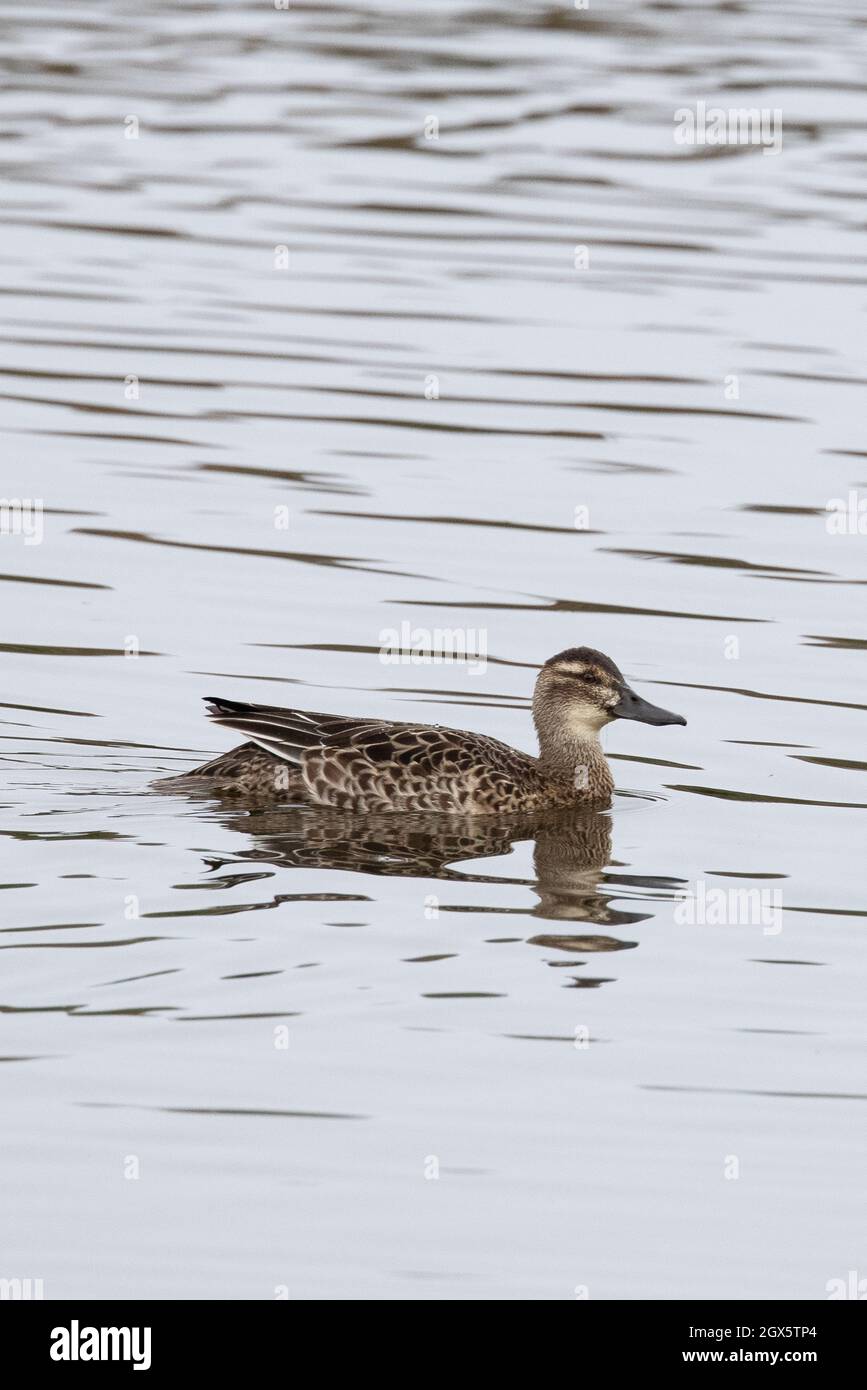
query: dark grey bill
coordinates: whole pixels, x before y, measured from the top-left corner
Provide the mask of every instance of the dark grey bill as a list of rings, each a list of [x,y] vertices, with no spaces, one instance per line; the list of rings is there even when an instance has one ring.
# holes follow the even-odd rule
[[[682,716],[654,705],[643,699],[627,686],[623,686],[620,699],[612,712],[614,717],[634,720],[657,726],[673,724],[686,725],[686,721]]]

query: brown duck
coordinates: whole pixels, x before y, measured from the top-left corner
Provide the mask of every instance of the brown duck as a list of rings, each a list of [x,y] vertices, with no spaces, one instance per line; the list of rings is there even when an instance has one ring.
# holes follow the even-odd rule
[[[250,741],[184,775],[160,782],[166,790],[206,789],[224,795],[297,801],[360,812],[409,811],[473,814],[527,812],[565,806],[607,804],[615,784],[598,738],[602,728],[617,717],[656,725],[687,723],[683,717],[646,702],[628,686],[616,665],[600,652],[581,646],[549,658],[538,675],[533,698],[533,716],[540,747],[538,759],[482,734],[436,726],[322,714],[208,697],[208,716],[218,724],[245,734]]]

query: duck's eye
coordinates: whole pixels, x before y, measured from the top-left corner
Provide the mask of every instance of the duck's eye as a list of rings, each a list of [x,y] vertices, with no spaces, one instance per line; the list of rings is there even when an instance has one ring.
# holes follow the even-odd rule
[[[582,673],[580,678],[585,682],[589,684],[599,684],[599,678],[595,673],[588,671]]]

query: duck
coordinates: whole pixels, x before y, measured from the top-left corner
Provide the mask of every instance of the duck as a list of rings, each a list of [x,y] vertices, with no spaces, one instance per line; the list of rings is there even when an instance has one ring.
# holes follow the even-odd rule
[[[585,646],[569,648],[548,659],[537,673],[531,712],[540,748],[536,757],[484,734],[434,725],[312,712],[205,696],[208,717],[217,725],[245,735],[247,742],[185,774],[158,782],[161,790],[205,790],[219,795],[304,803],[354,812],[432,812],[470,816],[535,812],[567,807],[608,805],[614,789],[614,780],[600,743],[600,730],[618,718],[659,726],[687,723],[683,716],[651,704],[632,690],[614,661],[597,650]]]

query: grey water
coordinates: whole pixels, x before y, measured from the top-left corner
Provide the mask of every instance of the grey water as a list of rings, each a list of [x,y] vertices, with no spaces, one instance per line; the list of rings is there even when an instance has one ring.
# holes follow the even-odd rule
[[[693,5],[528,3],[206,4],[122,0],[78,6],[0,5],[1,587],[0,990],[0,1278],[42,1278],[46,1296],[269,1299],[817,1298],[864,1263],[865,617],[866,21],[856,0]],[[643,696],[685,714],[687,729],[616,723],[604,735],[619,789],[610,812],[561,824],[424,824],[155,794],[149,783],[231,746],[203,717],[202,695],[470,727],[532,749],[528,702],[537,666],[556,651],[585,643],[611,655]],[[701,103],[782,111],[782,149],[677,145],[674,112]],[[481,637],[484,663],[381,659],[388,632]]]

